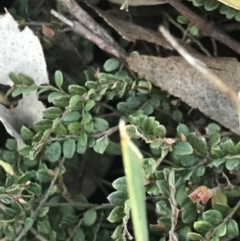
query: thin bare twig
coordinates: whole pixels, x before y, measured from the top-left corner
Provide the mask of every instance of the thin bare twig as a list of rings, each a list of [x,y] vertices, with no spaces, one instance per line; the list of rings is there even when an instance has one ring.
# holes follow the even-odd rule
[[[240,54],[240,43],[233,39],[212,23],[208,22],[201,17],[199,16],[187,7],[179,0],[167,0],[167,2],[171,5],[179,12],[188,19],[200,29],[205,36],[207,36],[211,37],[224,44],[239,54]]]
[[[35,238],[39,240],[40,241],[49,241],[39,233],[38,232],[38,231],[33,228],[31,228],[30,231],[31,232],[34,234]]]
[[[208,241],[212,239],[219,228],[219,226],[220,228],[222,224],[226,224],[231,220],[234,215],[238,210],[240,207],[240,199],[237,204],[233,207],[231,211],[226,218],[224,218],[222,222],[212,230],[210,235],[204,240],[207,241]]]
[[[41,201],[36,209],[31,216],[31,217],[34,221],[36,219],[39,212],[47,201],[48,197],[49,198],[51,191],[52,188],[56,182],[59,175],[60,170],[59,166],[56,169],[54,177],[51,182],[47,192],[43,199]],[[21,241],[21,240],[26,234],[25,230],[22,229],[19,233],[19,234],[15,240],[16,241]],[[64,156],[58,165],[62,164],[64,162],[65,158]]]
[[[125,59],[127,55],[124,50],[120,50],[116,47],[112,45],[107,42],[105,42],[102,38],[97,35],[96,35],[78,21],[72,21],[66,18],[62,15],[54,10],[51,10],[51,14],[72,28],[72,31],[87,39],[95,44],[101,49],[104,51],[121,59]]]

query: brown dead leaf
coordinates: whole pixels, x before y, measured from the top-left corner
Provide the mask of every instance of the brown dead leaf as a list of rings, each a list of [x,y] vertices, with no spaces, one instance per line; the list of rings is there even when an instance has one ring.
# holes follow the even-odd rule
[[[43,25],[42,28],[42,33],[45,37],[49,38],[53,38],[55,35],[55,31],[51,28],[45,25]]]
[[[147,41],[147,42],[162,46],[163,47],[170,50],[174,49],[171,46],[162,35],[162,34],[157,31],[156,32],[149,29],[147,29],[133,23],[124,21],[119,19],[112,15],[95,7],[91,6],[99,16],[103,18],[106,22],[109,25],[117,31],[125,40],[133,42],[140,40]]]
[[[191,67],[182,57],[172,57],[164,58],[149,56],[135,56],[127,58],[127,61],[129,68],[143,76],[154,84],[172,95],[180,98],[185,102],[194,108],[198,108],[203,113],[232,131],[236,133],[240,134],[237,107],[223,94],[196,70]],[[239,79],[240,69],[240,65],[236,59],[226,58],[219,58],[201,57],[201,61],[204,63],[231,88],[238,93],[240,90],[240,83]]]

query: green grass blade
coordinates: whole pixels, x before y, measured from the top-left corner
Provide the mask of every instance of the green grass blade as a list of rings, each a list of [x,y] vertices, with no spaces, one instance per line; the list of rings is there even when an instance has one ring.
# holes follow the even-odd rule
[[[143,168],[142,163],[143,158],[140,152],[137,147],[133,144],[128,135],[126,129],[124,121],[120,121],[119,128],[120,130],[121,144],[123,159],[126,176],[128,192],[131,208],[131,212],[135,235],[136,241],[148,241],[149,236],[148,235],[146,208],[145,198],[144,181],[145,177]]]

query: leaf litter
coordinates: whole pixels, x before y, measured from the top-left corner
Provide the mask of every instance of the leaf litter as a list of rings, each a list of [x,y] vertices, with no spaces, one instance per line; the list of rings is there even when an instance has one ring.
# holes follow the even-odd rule
[[[218,122],[235,133],[240,134],[238,116],[238,110],[236,105],[229,99],[206,78],[203,75],[193,68],[181,57],[172,56],[165,58],[150,56],[139,55],[137,56],[131,56],[126,59],[130,69],[144,77],[158,87],[172,95],[178,97],[192,107],[197,108],[206,115]],[[240,80],[239,82],[240,67],[238,61],[232,58],[217,58],[201,56],[197,57],[215,74],[221,77],[225,84],[226,84],[236,92],[240,92]]]
[[[41,44],[38,38],[34,34],[27,26],[23,31],[19,31],[18,24],[8,12],[5,14],[0,16],[0,45],[5,47],[1,49],[0,56],[0,84],[11,86],[13,83],[9,77],[9,72],[22,73],[34,78],[36,85],[47,84],[49,82],[46,64]],[[39,101],[36,91],[29,94],[23,94],[23,98],[19,102],[17,107],[8,110],[4,105],[0,105],[0,119],[9,134],[17,139],[19,148],[24,145],[24,143],[19,133],[21,127],[25,124],[33,128],[33,123],[42,119],[42,112],[45,108],[43,104]]]

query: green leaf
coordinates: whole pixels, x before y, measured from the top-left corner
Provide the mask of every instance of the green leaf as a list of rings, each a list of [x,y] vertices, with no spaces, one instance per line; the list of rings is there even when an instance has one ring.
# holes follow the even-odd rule
[[[194,222],[194,229],[198,232],[204,235],[212,228],[212,226],[209,222],[205,221],[196,221],[198,222]]]
[[[79,140],[78,139],[77,146],[77,153],[82,154],[84,154],[86,152],[87,146],[83,146]]]
[[[81,228],[79,228],[75,233],[73,239],[73,241],[85,241],[86,239],[85,238],[85,234]]]
[[[224,193],[229,197],[231,197],[235,198],[240,197],[240,186],[234,185],[232,187],[224,189]]]
[[[198,35],[199,31],[198,27],[194,25],[190,27],[189,32],[193,35],[195,36]]]
[[[221,130],[221,128],[218,124],[214,123],[210,123],[210,125],[209,123],[206,129],[207,134],[210,136],[215,133],[218,132],[222,131]]]
[[[6,98],[12,95],[12,94],[15,89],[15,87],[13,87],[9,89],[5,95],[5,99]],[[7,102],[7,99],[6,100]]]
[[[218,226],[216,228],[215,236],[222,237],[225,235],[226,235],[227,229],[227,225],[224,223],[223,223]]]
[[[28,217],[25,219],[24,226],[24,232],[26,233],[32,228],[34,221],[32,218]]]
[[[13,72],[11,72],[9,73],[9,77],[13,82],[13,83],[17,85],[21,84],[20,80],[17,73]]]
[[[63,75],[61,71],[57,70],[56,72],[55,70],[54,77],[55,83],[58,88],[61,88],[63,84]]]
[[[113,239],[117,239],[117,240],[115,241],[121,241],[121,238],[120,240],[118,239],[117,238],[121,237],[122,236],[123,226],[124,225],[120,225],[116,227],[111,237]]]
[[[106,131],[108,129],[109,125],[107,121],[105,119],[96,117],[94,119],[94,125],[97,131],[102,132]]]
[[[84,107],[84,110],[87,112],[89,112],[96,104],[94,100],[91,99],[87,101]]]
[[[110,155],[121,155],[121,147],[119,143],[116,143],[112,141],[109,141],[109,143],[105,151],[105,153],[109,154]]]
[[[197,233],[193,232],[189,232],[188,234],[187,232],[187,237],[191,240],[195,241],[199,241],[203,239],[203,236]]]
[[[111,212],[107,218],[108,221],[112,223],[114,223],[118,222],[123,219],[123,218],[125,215],[124,211],[124,207],[118,207],[120,206],[116,207],[111,211]]]
[[[91,120],[89,123],[85,124],[84,125],[84,131],[87,133],[92,134],[94,131],[94,124]]]
[[[50,107],[46,109],[43,112],[43,116],[45,119],[49,119],[53,120],[61,116],[62,112],[62,110],[60,108],[56,107]]]
[[[46,156],[47,156],[49,161],[54,162],[58,161],[60,159],[62,151],[61,144],[58,142],[53,142],[49,147],[48,145],[46,152]]]
[[[177,132],[179,136],[181,133],[186,136],[188,134],[189,134],[190,131],[188,127],[184,124],[179,124],[177,127]]]
[[[189,144],[191,143],[185,142],[178,142],[174,147],[174,154],[177,155],[181,156],[188,155],[193,153],[193,149],[191,145]]]
[[[156,181],[156,183],[159,189],[161,194],[165,197],[169,198],[170,193],[169,191],[169,187],[166,181],[164,180],[160,180]]]
[[[90,226],[93,225],[97,218],[97,212],[95,210],[91,209],[87,211],[83,214],[83,222],[86,226]]]
[[[21,135],[23,139],[23,140],[27,141],[31,141],[33,138],[35,134],[31,130],[24,126],[22,126],[21,131]]]
[[[81,116],[79,112],[75,111],[70,111],[72,112],[69,112],[64,116],[63,121],[65,122],[72,123],[70,122],[75,122],[79,120]]]
[[[80,102],[81,98],[81,96],[79,95],[76,95],[72,96],[69,102],[69,106],[72,107],[73,107]]]
[[[70,123],[68,126],[68,127],[70,134],[77,134],[81,128],[81,124],[78,122],[73,122],[75,123]]]
[[[204,6],[207,11],[212,11],[216,9],[220,6],[220,2],[215,0],[207,0],[209,1],[204,1]]]
[[[224,156],[230,155],[234,155],[235,153],[235,146],[232,140],[229,139],[227,140],[223,143],[220,144],[220,147]]]
[[[12,97],[17,97],[19,95],[23,94],[27,89],[27,87],[15,87],[12,93]]]
[[[112,192],[107,198],[112,205],[117,206],[124,206],[125,201],[128,199],[128,196],[126,192],[120,191],[114,191],[116,192]]]
[[[87,81],[85,84],[86,87],[90,89],[97,89],[99,86],[97,82],[95,81]]]
[[[108,59],[106,62],[105,62],[103,67],[106,72],[111,72],[118,69],[120,64],[118,60],[119,59],[113,58]]]
[[[54,133],[59,136],[66,136],[67,134],[67,130],[63,124],[59,124],[54,130]]]
[[[68,96],[60,96],[56,97],[52,100],[53,104],[57,107],[64,108],[68,106],[69,105],[70,97]]]
[[[156,213],[162,215],[170,215],[171,213],[171,211],[170,206],[168,201],[165,200],[161,200],[157,202],[156,205]]]
[[[35,129],[39,132],[47,130],[45,129],[50,129],[52,126],[52,120],[47,119],[43,119],[39,121],[34,123]]]
[[[83,94],[87,93],[87,89],[84,87],[77,85],[69,85],[68,89],[70,94],[72,95],[70,96],[78,95],[82,96]]]
[[[80,144],[83,146],[87,146],[88,142],[88,136],[85,132],[81,132],[79,136],[78,143],[79,141],[79,145]]]
[[[217,202],[216,201],[213,205],[213,207],[214,209],[219,211],[223,216],[224,217],[226,217],[229,213],[231,210],[229,206],[228,205]]]
[[[0,166],[2,166],[2,167],[6,173],[10,174],[11,176],[15,176],[15,174],[12,166],[8,163],[1,160],[0,161]]]
[[[37,229],[39,233],[44,234],[46,235],[51,233],[52,229],[50,224],[48,220],[44,219],[46,220],[38,221],[37,224]]]
[[[67,139],[69,140],[65,140],[63,144],[63,153],[65,157],[69,159],[72,158],[75,153],[76,149],[76,144],[75,140],[71,139]]]
[[[104,137],[104,138],[99,139],[101,140],[97,140],[93,148],[95,152],[102,154],[103,154],[105,150],[108,145],[109,141],[109,139]]]
[[[188,19],[183,16],[184,15],[179,15],[177,18],[177,22],[181,24],[185,24],[184,25],[188,23]]]
[[[220,133],[216,132],[212,134],[208,142],[208,145],[211,149],[214,145],[215,147],[218,143],[219,145],[220,139],[221,141]]]
[[[55,98],[62,96],[64,96],[64,94],[60,92],[53,92],[49,94],[48,97],[48,102],[51,103],[52,103]]]
[[[35,83],[33,79],[28,75],[21,73],[19,73],[18,76],[18,78],[21,84],[29,86],[33,85]]]
[[[226,160],[225,165],[226,168],[230,171],[236,170],[237,172],[240,168],[240,160],[239,156],[238,158],[234,158],[233,156],[233,158]]]
[[[26,145],[22,147],[21,148],[19,151],[20,155],[26,157],[27,157],[32,149],[32,147],[27,145]]]
[[[202,214],[203,220],[207,221],[208,222],[213,226],[217,226],[223,219],[222,215],[219,211],[215,210],[209,210],[207,211]]]
[[[46,216],[49,211],[50,207],[46,207],[48,206],[41,208],[38,214],[39,217],[44,218],[42,217]]]
[[[31,180],[31,176],[30,172],[27,172],[23,174],[18,180],[18,184],[24,184],[29,181]]]
[[[38,197],[42,195],[42,188],[39,184],[35,183],[30,183],[29,188],[28,187],[27,192],[35,195]]]
[[[172,116],[175,121],[179,123],[180,122],[182,121],[183,115],[181,111],[179,110],[174,110]]]
[[[112,184],[113,188],[118,191],[128,192],[127,191],[127,187],[126,178],[125,176],[123,177],[117,178]]]
[[[230,220],[227,224],[227,236],[230,237],[234,237],[238,235],[239,235],[239,230],[238,225],[236,221],[232,219],[233,220]]]
[[[198,215],[195,205],[191,205],[190,207],[183,207],[182,210],[182,219],[183,223],[190,224],[192,223],[197,219]]]
[[[205,154],[207,150],[207,146],[206,139],[203,137],[199,137],[194,134],[195,133],[191,133],[187,135],[187,141],[190,143],[194,150],[195,150],[199,153],[201,154]]]
[[[8,150],[13,151],[17,150],[17,141],[15,139],[9,138],[8,138],[6,142],[5,146]]]
[[[199,159],[194,155],[193,154],[184,156],[181,158],[181,162],[182,166],[186,167],[188,166],[192,166],[196,164],[198,161],[199,163]]]
[[[89,112],[85,112],[87,113],[84,113],[83,118],[83,122],[85,125],[91,121],[92,120],[92,116]]]

